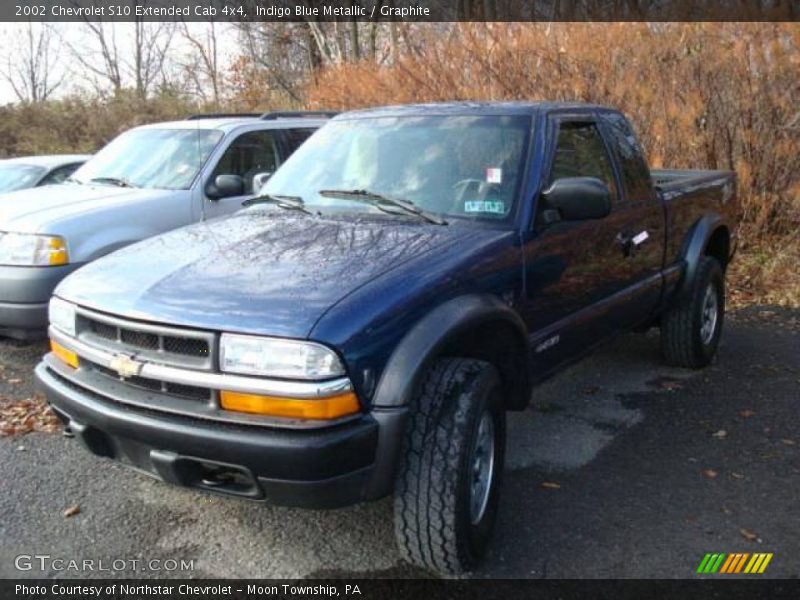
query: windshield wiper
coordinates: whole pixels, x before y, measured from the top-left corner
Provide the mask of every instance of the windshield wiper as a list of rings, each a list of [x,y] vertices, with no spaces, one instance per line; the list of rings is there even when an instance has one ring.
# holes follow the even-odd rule
[[[411,215],[419,217],[431,223],[439,225],[448,225],[447,221],[441,218],[436,215],[423,210],[410,201],[401,199],[388,197],[371,191],[360,189],[352,190],[321,190],[317,193],[324,197],[337,197],[351,199],[368,203],[385,212],[393,212],[386,210],[389,207],[396,207]]]
[[[242,202],[242,206],[251,206],[257,204],[262,204],[267,203],[274,204],[282,208],[290,210],[297,210],[309,214],[314,214],[305,208],[305,204],[301,197],[285,195],[264,194],[246,200]]]
[[[112,177],[97,177],[89,180],[91,184],[93,182],[102,183],[106,183],[120,187],[131,188],[139,187],[127,180],[122,178]]]

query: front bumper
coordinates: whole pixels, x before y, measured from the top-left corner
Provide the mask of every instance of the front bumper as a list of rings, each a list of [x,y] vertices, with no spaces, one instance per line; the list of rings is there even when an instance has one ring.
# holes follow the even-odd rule
[[[309,508],[332,508],[381,497],[390,492],[401,433],[405,420],[405,410],[383,411],[327,428],[283,430],[276,428],[218,423],[127,406],[72,384],[42,362],[36,367],[36,378],[54,411],[70,428],[87,449],[96,455],[114,459],[156,478],[179,485],[279,504]]]
[[[58,283],[81,265],[65,265],[52,267],[28,267],[0,266],[0,334],[16,337],[29,337],[32,330],[43,334],[48,322],[47,313],[49,299]]]

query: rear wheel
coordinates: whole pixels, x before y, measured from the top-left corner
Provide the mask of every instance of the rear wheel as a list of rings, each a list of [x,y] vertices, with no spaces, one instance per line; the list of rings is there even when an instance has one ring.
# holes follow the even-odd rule
[[[419,566],[444,574],[459,574],[473,569],[484,553],[494,527],[505,448],[505,420],[499,376],[492,365],[483,361],[467,359],[441,359],[429,370],[410,409],[410,420],[402,448],[402,461],[396,482],[394,507],[396,536],[400,551],[405,559]]]
[[[719,262],[712,257],[704,256],[700,261],[689,291],[662,317],[661,330],[661,342],[662,352],[669,364],[690,368],[699,368],[708,365],[715,355],[721,335],[724,318],[724,274]]]

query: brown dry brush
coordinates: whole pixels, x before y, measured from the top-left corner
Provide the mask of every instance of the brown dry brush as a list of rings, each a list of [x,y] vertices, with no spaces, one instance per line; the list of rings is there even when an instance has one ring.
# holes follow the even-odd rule
[[[35,154],[95,152],[119,134],[132,127],[154,122],[185,118],[189,114],[203,110],[193,101],[185,96],[166,92],[147,99],[138,98],[134,90],[123,90],[116,94],[91,96],[78,94],[38,103],[22,103],[0,106],[0,158]]]
[[[392,63],[381,66],[369,61],[332,66],[321,72],[306,90],[309,106],[344,109],[393,103],[457,100],[569,100],[594,102],[620,108],[631,118],[655,167],[732,169],[738,172],[743,215],[748,236],[796,234],[800,221],[800,24],[729,23],[659,24],[631,23],[605,24],[581,23],[535,24],[488,23],[439,25],[417,30],[417,42]]]

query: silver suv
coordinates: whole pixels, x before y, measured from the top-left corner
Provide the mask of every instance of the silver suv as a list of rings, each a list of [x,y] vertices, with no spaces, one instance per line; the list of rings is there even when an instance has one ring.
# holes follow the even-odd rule
[[[171,229],[234,212],[251,197],[285,159],[334,113],[322,112],[276,112],[259,115],[216,114],[195,116],[183,121],[161,123],[134,128],[118,136],[72,175],[66,184],[18,191],[0,196],[0,334],[21,339],[43,336],[47,325],[47,305],[53,290],[64,277],[84,264],[120,248]]]

